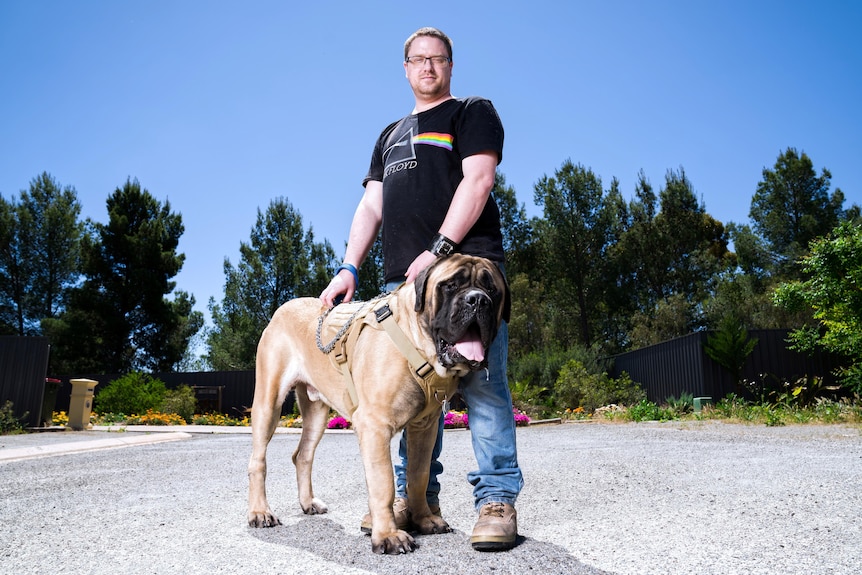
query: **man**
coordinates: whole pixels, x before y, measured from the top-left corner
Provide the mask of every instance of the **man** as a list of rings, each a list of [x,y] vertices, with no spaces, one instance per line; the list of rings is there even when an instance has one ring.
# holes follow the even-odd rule
[[[377,141],[368,173],[364,180],[365,191],[353,218],[343,265],[319,298],[325,306],[332,306],[341,295],[349,302],[358,286],[356,270],[364,261],[382,226],[386,289],[390,291],[403,282],[412,283],[429,264],[456,251],[493,260],[502,267],[503,253],[499,211],[490,193],[494,184],[496,167],[502,158],[503,129],[492,103],[480,98],[455,99],[451,94],[450,85],[453,65],[451,40],[436,28],[421,28],[407,39],[404,48],[404,69],[415,98],[413,113],[387,127]],[[508,334],[505,322],[488,352],[489,369],[464,377],[459,389],[468,407],[473,446],[479,469],[468,474],[479,516],[471,536],[471,545],[478,550],[510,549],[517,540],[517,524],[514,503],[524,482],[517,461],[514,418],[506,374]],[[406,447],[402,436],[400,453],[402,460],[396,467],[396,523],[402,528],[410,524],[406,506]],[[439,514],[439,460],[444,425],[441,418],[426,498],[432,510]]]

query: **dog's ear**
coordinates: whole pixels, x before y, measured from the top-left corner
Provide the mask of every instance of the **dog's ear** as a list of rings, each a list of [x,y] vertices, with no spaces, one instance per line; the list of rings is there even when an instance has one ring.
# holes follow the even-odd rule
[[[511,291],[507,279],[505,275],[497,264],[495,264],[496,271],[499,275],[504,287],[502,314],[502,319],[508,323],[510,321],[511,311]]]
[[[503,280],[505,288],[502,315],[502,319],[508,323],[509,323],[511,314],[511,294],[508,282],[504,276]]]
[[[414,310],[418,313],[424,311],[425,300],[425,296],[427,288],[428,278],[430,274],[430,270],[434,267],[436,261],[419,273],[415,281],[415,286],[416,294]]]

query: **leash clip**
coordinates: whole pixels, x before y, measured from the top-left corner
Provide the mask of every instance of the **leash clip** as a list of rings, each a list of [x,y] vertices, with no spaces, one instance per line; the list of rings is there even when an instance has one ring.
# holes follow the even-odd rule
[[[442,412],[444,415],[449,412],[450,406],[450,402],[447,394],[443,393],[443,400],[441,401],[438,396],[439,390],[435,390],[434,395],[434,399],[441,404]]]
[[[375,308],[375,313],[376,319],[378,323],[382,323],[386,319],[392,316],[391,310],[388,304],[386,304],[376,309]]]

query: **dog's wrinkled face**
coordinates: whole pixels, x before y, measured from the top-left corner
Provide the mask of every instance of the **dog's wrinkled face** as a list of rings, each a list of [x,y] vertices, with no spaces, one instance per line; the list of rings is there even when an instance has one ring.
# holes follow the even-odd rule
[[[487,351],[495,336],[502,320],[508,321],[510,302],[508,288],[502,273],[494,263],[486,259],[460,255],[437,260],[416,280],[416,311],[423,311],[429,335],[434,339],[438,359],[445,368],[464,366],[471,370],[477,370],[487,365]]]

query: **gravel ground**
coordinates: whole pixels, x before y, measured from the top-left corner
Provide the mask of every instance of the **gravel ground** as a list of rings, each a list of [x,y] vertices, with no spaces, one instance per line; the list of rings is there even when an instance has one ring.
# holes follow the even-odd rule
[[[0,461],[0,573],[129,574],[279,573],[352,574],[484,573],[599,574],[857,574],[862,561],[862,429],[848,426],[792,426],[772,428],[708,422],[697,423],[631,424],[582,423],[518,428],[519,458],[527,481],[518,503],[520,540],[517,548],[505,553],[477,553],[468,546],[475,515],[465,474],[474,467],[469,431],[452,431],[445,434],[442,513],[455,531],[448,535],[419,536],[420,549],[406,556],[382,557],[370,553],[370,540],[359,533],[359,520],[366,509],[366,494],[355,436],[351,433],[328,433],[319,447],[315,469],[316,494],[329,504],[330,514],[308,517],[299,511],[291,458],[299,435],[279,434],[269,448],[269,501],[285,525],[268,530],[246,527],[246,467],[250,450],[249,434],[194,434],[176,441],[30,459]],[[0,460],[6,450],[141,434],[117,434],[92,431],[0,436]]]

